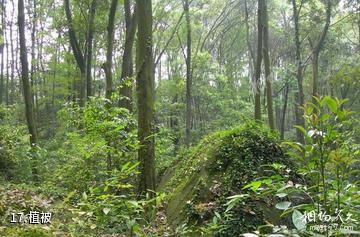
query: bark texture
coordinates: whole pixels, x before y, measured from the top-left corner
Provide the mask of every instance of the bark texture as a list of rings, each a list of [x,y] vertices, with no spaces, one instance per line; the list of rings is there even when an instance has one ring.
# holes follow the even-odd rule
[[[300,107],[304,105],[304,101],[303,78],[303,67],[301,59],[301,46],[299,32],[299,12],[297,8],[296,0],[292,0],[294,25],[294,39],[296,50],[295,60],[296,70],[296,75],[298,90],[296,94],[296,99],[297,103],[295,109],[295,115],[296,125],[303,127],[305,126],[305,122],[303,117],[303,113]],[[305,141],[304,136],[301,131],[297,129],[296,132],[297,141],[300,143],[304,144]]]
[[[93,95],[92,88],[92,79],[91,74],[93,50],[93,45],[94,25],[95,15],[97,3],[97,0],[93,0],[91,3],[90,10],[88,26],[87,38],[86,61],[86,89],[87,97],[89,97]]]
[[[263,20],[264,24],[263,29],[263,53],[265,70],[266,90],[267,109],[269,126],[271,129],[275,129],[275,123],[273,106],[272,91],[272,84],[270,75],[271,73],[270,65],[269,46],[269,32],[268,15],[267,4],[265,1],[263,5],[264,9],[264,13],[263,11],[264,16]]]
[[[139,193],[142,195],[148,193],[152,196],[155,189],[155,161],[154,138],[154,77],[153,66],[152,43],[152,5],[151,0],[136,0],[138,19],[138,28],[137,63],[137,74],[136,78],[138,114],[138,137],[140,145],[138,155],[140,163],[139,167],[140,171],[139,188]]]
[[[20,51],[21,71],[21,75],[25,105],[27,124],[30,136],[30,144],[33,146],[37,144],[37,136],[36,125],[35,121],[33,103],[32,104],[31,86],[29,80],[29,73],[27,56],[27,52],[25,34],[25,30],[24,7],[24,0],[18,0],[18,19],[19,35]]]
[[[192,70],[191,59],[192,61],[191,54],[192,45],[191,26],[190,16],[189,5],[189,0],[185,0],[184,5],[184,9],[186,21],[187,35],[187,40],[186,61],[186,129],[185,144],[189,146],[191,142],[191,131],[192,111],[192,78]]]
[[[113,44],[114,36],[114,29],[115,15],[117,7],[118,1],[116,0],[112,0],[111,3],[109,14],[107,30],[107,46],[106,57],[106,61],[103,65],[103,68],[105,72],[106,78],[106,95],[105,95],[108,100],[111,101],[112,94],[113,90],[112,67]]]
[[[80,106],[84,106],[85,105],[86,95],[86,65],[83,53],[82,53],[75,31],[73,25],[72,17],[70,7],[69,0],[64,0],[64,5],[68,26],[68,31],[70,43],[73,53],[74,56],[80,71],[80,85],[79,92]]]
[[[133,12],[135,13],[131,14],[131,0],[124,0],[125,25],[125,41],[124,50],[122,58],[122,66],[121,77],[120,79],[122,83],[122,87],[120,89],[120,95],[125,97],[119,100],[119,106],[125,108],[132,112],[132,88],[133,66],[133,48],[135,37],[136,30],[137,26],[137,20],[136,7]],[[131,80],[127,83],[126,82],[127,80]]]
[[[261,93],[260,82],[261,70],[261,66],[263,55],[262,49],[263,45],[263,25],[264,5],[264,1],[266,0],[258,0],[258,4],[257,23],[258,32],[257,43],[257,53],[256,58],[255,73],[255,77],[253,82],[254,92],[255,107],[254,110],[255,114],[254,115],[255,120],[261,121]]]

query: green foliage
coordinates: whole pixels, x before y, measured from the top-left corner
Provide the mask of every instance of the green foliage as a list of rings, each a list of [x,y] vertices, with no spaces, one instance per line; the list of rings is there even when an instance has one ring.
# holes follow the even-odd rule
[[[299,233],[310,235],[315,235],[314,231],[309,228],[314,225],[321,225],[330,226],[335,223],[339,225],[339,228],[330,228],[321,233],[330,236],[345,233],[341,226],[350,226],[357,227],[360,213],[357,209],[359,205],[358,182],[352,176],[359,171],[356,164],[359,160],[359,146],[353,139],[354,133],[351,129],[356,121],[351,119],[353,113],[344,108],[345,101],[325,96],[321,98],[314,98],[314,103],[308,102],[304,107],[306,128],[296,126],[304,135],[306,139],[306,144],[301,144],[294,142],[284,142],[285,145],[290,147],[289,155],[293,157],[299,165],[297,171],[303,178],[296,180],[287,174],[291,169],[273,164],[273,168],[285,170],[280,175],[264,176],[246,185],[243,189],[251,189],[257,197],[275,200],[274,206],[283,212],[282,217],[292,213],[292,225],[286,225],[291,229],[295,227]],[[238,195],[231,198],[229,205],[249,199],[249,196]],[[310,212],[314,212],[316,216],[315,220],[306,222],[300,221]],[[273,233],[288,233],[289,229],[274,227],[276,223],[270,222],[273,226]],[[321,213],[333,217],[330,221],[318,218]],[[334,218],[341,214],[343,220]]]
[[[66,127],[60,127],[53,145],[57,149],[53,151],[49,151],[49,156],[55,158],[46,160],[52,169],[49,179],[58,184],[57,186],[66,188],[69,191],[78,190],[80,193],[86,190],[95,183],[101,183],[108,177],[108,173],[114,170],[120,170],[122,165],[128,162],[136,162],[135,157],[137,148],[137,144],[134,126],[134,121],[125,109],[115,108],[106,108],[104,99],[98,99],[94,98],[87,103],[86,108],[80,108],[76,103],[70,103],[59,112],[59,117],[61,124],[65,124]]]
[[[12,120],[11,115],[15,112],[15,108],[7,108],[0,106],[0,179],[18,181],[22,181],[31,178],[31,164],[34,162],[29,154],[30,148],[28,141],[27,129],[25,125],[16,121],[17,120]]]
[[[111,173],[110,177],[104,180],[103,183],[94,185],[84,192],[81,195],[74,204],[71,204],[76,195],[76,191],[69,193],[65,199],[64,204],[68,203],[73,206],[71,208],[72,224],[68,226],[70,232],[75,233],[87,233],[88,236],[97,236],[101,233],[128,233],[136,231],[140,228],[138,222],[141,218],[140,214],[143,214],[144,210],[144,203],[136,201],[133,192],[133,186],[127,182],[130,180],[135,178],[135,174],[137,174],[137,164],[133,165],[127,163],[122,166],[120,170],[115,170]]]

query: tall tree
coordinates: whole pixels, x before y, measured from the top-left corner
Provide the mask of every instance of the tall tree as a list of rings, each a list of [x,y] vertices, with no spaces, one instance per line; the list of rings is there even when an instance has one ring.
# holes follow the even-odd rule
[[[140,147],[138,153],[140,164],[139,168],[140,172],[139,187],[139,193],[142,194],[148,193],[155,190],[155,165],[154,134],[154,73],[153,69],[152,40],[152,0],[136,0],[138,19],[138,31],[137,36],[138,40],[137,45],[137,58],[136,62],[137,70],[136,80],[138,113],[138,136]]]
[[[64,5],[68,26],[68,31],[71,47],[76,61],[80,71],[80,106],[84,106],[86,98],[86,86],[85,88],[86,80],[86,65],[83,52],[81,50],[74,28],[70,6],[69,0],[64,0]]]
[[[126,83],[126,80],[132,79],[133,75],[133,52],[132,54],[137,25],[136,6],[132,15],[131,13],[131,0],[124,0],[125,25],[125,41],[123,54],[122,59],[122,63],[121,78],[122,86],[120,89],[120,95],[125,97],[125,98],[120,99],[119,103],[120,107],[126,108],[130,111],[132,111],[132,83]]]
[[[263,22],[263,52],[265,71],[266,94],[267,106],[268,118],[269,126],[271,129],[275,129],[275,123],[273,107],[272,90],[272,84],[270,76],[271,71],[270,66],[269,45],[269,24],[267,5],[266,1],[264,1],[263,6],[264,10],[263,15],[264,13]]]
[[[297,9],[297,5],[296,0],[292,0],[293,11],[294,31],[294,39],[296,51],[295,54],[296,76],[298,88],[298,90],[296,93],[296,99],[297,103],[295,109],[295,113],[296,125],[303,127],[305,126],[305,122],[303,116],[303,114],[301,108],[304,104],[304,100],[303,77],[303,67],[301,57],[301,45],[299,31],[299,18],[300,10]],[[297,129],[296,132],[297,141],[301,143],[305,143],[304,136],[301,131]]]
[[[260,82],[261,70],[261,66],[263,55],[262,49],[263,45],[263,28],[264,8],[265,0],[258,0],[257,24],[257,32],[258,30],[257,37],[257,51],[256,60],[255,71],[255,75],[253,83],[254,90],[255,108],[254,110],[255,114],[255,120],[261,121],[261,93]]]
[[[249,15],[249,11],[248,9],[247,0],[244,1],[245,14],[245,18],[246,36],[246,40],[247,46],[249,53],[249,77],[252,78],[253,78],[254,74],[254,70],[255,58],[253,48],[250,41],[250,34]]]
[[[87,45],[86,52],[86,87],[87,97],[91,96],[93,95],[92,90],[92,82],[91,71],[92,67],[93,49],[93,45],[94,25],[95,15],[97,3],[97,0],[93,0],[91,3],[88,23],[88,27],[86,45]]]
[[[285,138],[285,125],[286,113],[288,105],[288,100],[290,89],[290,85],[288,80],[287,79],[285,83],[284,96],[283,94],[284,99],[282,111],[280,125],[280,136],[282,140]]]
[[[10,30],[9,28],[10,36],[10,52],[11,56],[10,65],[10,80],[8,88],[9,92],[8,91],[9,103],[12,104],[14,103],[15,85],[15,63],[17,52],[15,56],[14,40],[13,33],[14,33],[13,28],[13,17],[10,23]],[[15,5],[13,1],[13,16],[15,13]]]
[[[32,90],[31,92],[32,94],[31,99],[32,97],[32,102],[34,106],[35,115],[35,119],[36,121],[38,108],[37,105],[37,98],[35,90],[34,92],[35,76],[36,65],[37,63],[35,57],[35,48],[36,50],[35,42],[37,31],[36,24],[37,26],[37,0],[33,0],[33,10],[32,8],[33,14],[28,18],[32,18],[31,27],[31,51],[30,56],[31,54],[30,74],[30,81]],[[40,58],[40,54],[38,51],[38,55]]]
[[[315,96],[319,96],[318,86],[319,82],[318,75],[318,71],[319,63],[318,65],[319,56],[325,40],[325,38],[329,29],[330,24],[331,12],[331,0],[327,0],[326,3],[326,18],[324,27],[318,39],[311,39],[311,37],[308,38],[311,49],[312,75],[312,95]]]
[[[4,103],[3,102],[4,88],[4,40],[2,40],[2,41],[0,44],[1,62],[0,87],[0,104]],[[5,29],[5,5],[4,0],[2,0],[0,8],[1,14],[0,38],[3,39],[5,38],[5,33],[4,35]]]
[[[18,19],[19,35],[20,51],[21,71],[21,75],[25,105],[27,124],[30,135],[30,142],[32,146],[37,145],[37,133],[33,105],[31,91],[31,86],[29,80],[29,73],[27,55],[27,51],[25,35],[24,2],[23,0],[18,0]]]
[[[112,69],[112,61],[113,49],[114,29],[115,15],[117,7],[118,1],[116,0],[112,0],[111,3],[109,14],[107,30],[107,46],[106,57],[106,61],[103,65],[103,68],[105,72],[106,78],[106,98],[111,101],[111,98],[113,90]]]
[[[191,56],[191,52],[192,46],[191,48],[192,39],[191,30],[190,11],[189,0],[185,0],[184,3],[184,9],[186,21],[187,35],[187,40],[186,61],[186,130],[185,145],[189,145],[191,141],[191,130],[192,110],[192,106],[191,108],[192,100],[192,79]]]
[[[9,76],[10,72],[9,67],[9,48],[8,35],[7,37],[8,31],[6,30],[4,30],[4,34],[6,49],[6,56],[7,54],[6,61],[6,76],[4,89],[5,97],[5,101],[6,105],[9,105]],[[6,19],[5,21],[5,29],[7,29],[6,25],[7,25]]]

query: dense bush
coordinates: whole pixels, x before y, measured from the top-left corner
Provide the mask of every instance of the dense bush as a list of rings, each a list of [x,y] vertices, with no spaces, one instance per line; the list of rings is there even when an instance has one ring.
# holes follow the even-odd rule
[[[56,138],[48,145],[47,149],[49,158],[45,161],[52,172],[48,173],[50,179],[59,187],[67,188],[68,192],[75,190],[81,193],[94,185],[103,183],[113,170],[120,170],[123,165],[128,162],[136,163],[136,152],[137,148],[136,133],[134,129],[135,122],[127,110],[114,107],[108,109],[105,105],[107,100],[92,98],[84,108],[80,108],[76,103],[68,103],[58,114],[59,124],[64,124],[65,127],[59,126]]]
[[[291,147],[289,154],[299,165],[297,171],[307,183],[300,183],[288,176],[266,176],[260,177],[243,187],[252,191],[252,196],[237,195],[232,197],[230,203],[241,202],[256,198],[271,198],[277,201],[274,204],[277,209],[282,210],[282,217],[292,214],[292,223],[285,228],[278,227],[274,221],[270,221],[268,225],[274,233],[290,235],[291,232],[307,236],[314,236],[318,234],[324,234],[328,236],[338,236],[360,233],[355,229],[359,224],[359,186],[354,174],[358,173],[357,163],[359,162],[359,146],[353,139],[355,134],[351,129],[357,121],[352,119],[353,113],[344,106],[345,101],[326,96],[319,98],[315,98],[313,103],[309,102],[304,106],[306,127],[296,126],[305,136],[306,144],[301,144],[294,142],[284,142],[283,144]],[[314,216],[308,219],[308,215]]]
[[[0,106],[0,179],[9,180],[20,182],[31,178],[31,165],[33,164],[34,160],[29,152],[30,148],[28,141],[28,137],[26,125],[12,119],[11,116],[15,111],[15,108],[6,108]]]

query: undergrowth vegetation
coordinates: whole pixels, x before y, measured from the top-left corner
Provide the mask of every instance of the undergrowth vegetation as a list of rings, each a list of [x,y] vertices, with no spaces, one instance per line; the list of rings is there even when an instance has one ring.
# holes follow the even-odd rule
[[[354,113],[347,110],[345,101],[323,96],[304,106],[306,127],[297,127],[306,137],[306,144],[280,140],[277,133],[258,123],[249,121],[240,126],[205,136],[197,145],[190,148],[176,147],[173,134],[164,128],[158,127],[156,138],[158,192],[155,198],[139,199],[136,192],[138,172],[136,128],[134,118],[127,110],[107,107],[106,100],[92,98],[83,109],[75,103],[68,103],[59,111],[54,133],[35,148],[31,148],[27,142],[26,128],[21,122],[11,119],[11,114],[16,113],[17,108],[0,108],[0,115],[0,147],[1,179],[0,192],[1,236],[169,236],[236,236],[243,232],[245,236],[288,235],[312,236],[316,233],[331,236],[342,236],[358,233],[355,227],[359,225],[359,195],[358,170],[359,148],[356,139],[358,120],[353,119]],[[52,213],[51,224],[37,225],[10,223],[14,214],[22,213],[26,214],[31,211]],[[33,176],[34,166],[37,170],[37,180]],[[323,226],[323,231],[317,230],[316,226]]]

